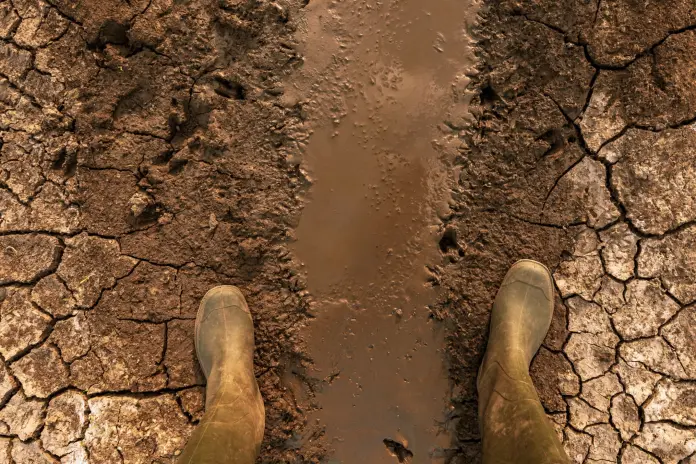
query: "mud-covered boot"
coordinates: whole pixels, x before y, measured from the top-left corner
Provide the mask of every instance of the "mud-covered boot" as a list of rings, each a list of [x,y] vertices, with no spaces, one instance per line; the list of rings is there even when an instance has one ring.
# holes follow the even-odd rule
[[[246,464],[254,463],[259,452],[264,430],[264,405],[253,371],[254,337],[253,322],[245,300],[238,288],[231,286],[220,286],[208,291],[200,303],[195,325],[195,346],[199,362],[207,380],[205,414],[186,446],[179,460],[179,464],[201,464],[205,463]]]
[[[513,265],[504,278],[494,303],[491,317],[488,346],[479,373],[477,383],[479,402],[479,422],[481,427],[484,464],[569,464],[561,443],[545,413],[529,374],[530,362],[540,347],[550,326],[554,305],[554,298],[552,278],[547,268],[541,264],[530,260],[522,260]]]

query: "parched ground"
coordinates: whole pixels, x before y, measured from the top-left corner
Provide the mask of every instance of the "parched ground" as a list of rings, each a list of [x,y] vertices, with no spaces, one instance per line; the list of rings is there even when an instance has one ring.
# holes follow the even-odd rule
[[[203,380],[195,362],[192,334],[197,302],[209,287],[223,283],[238,284],[247,296],[257,324],[257,371],[268,414],[262,462],[316,462],[321,451],[306,431],[302,407],[287,389],[286,368],[307,362],[295,332],[307,318],[308,296],[287,245],[293,236],[307,182],[293,160],[307,133],[303,104],[285,95],[283,82],[302,61],[294,46],[295,19],[302,16],[303,1],[219,0],[84,1],[0,0],[0,357],[0,463],[172,463],[203,412]],[[543,402],[575,463],[693,464],[696,459],[696,157],[696,7],[691,1],[637,2],[630,0],[505,0],[485,2],[477,35],[480,62],[472,128],[462,130],[449,218],[441,241],[444,263],[433,265],[433,280],[447,295],[436,313],[448,325],[456,424],[455,461],[469,464],[479,459],[474,380],[484,345],[491,301],[507,268],[517,259],[531,256],[552,266],[558,290],[556,320],[532,368]]]
[[[304,181],[296,167],[286,163],[286,148],[297,142],[294,127],[302,123],[302,106],[283,98],[282,78],[301,62],[293,47],[291,17],[303,2],[137,0],[121,1],[4,0],[0,2],[0,351],[0,463],[126,463],[173,462],[202,414],[204,383],[193,354],[193,322],[200,297],[213,285],[228,283],[240,285],[254,310],[257,327],[257,373],[266,401],[268,421],[263,457],[267,462],[293,462],[313,453],[308,446],[298,453],[290,441],[302,416],[281,384],[282,366],[300,356],[292,335],[297,324],[305,318],[305,298],[285,246],[300,209],[297,193]]]
[[[696,7],[692,1],[644,2],[613,0],[572,1],[518,0],[485,3],[478,35],[480,64],[475,105],[476,123],[467,133],[457,169],[461,169],[447,238],[441,243],[448,251],[450,263],[438,269],[438,282],[448,290],[441,315],[453,328],[450,345],[458,397],[460,463],[480,459],[475,421],[475,374],[483,351],[490,302],[509,264],[525,256],[543,260],[552,267],[557,287],[556,317],[549,336],[531,368],[543,402],[574,463],[685,464],[696,462],[696,252]]]

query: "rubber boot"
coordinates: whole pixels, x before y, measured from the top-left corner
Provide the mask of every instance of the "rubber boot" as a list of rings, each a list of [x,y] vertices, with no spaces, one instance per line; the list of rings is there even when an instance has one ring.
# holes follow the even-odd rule
[[[206,408],[204,416],[191,437],[179,459],[179,464],[210,464],[214,463],[237,464],[253,464],[259,452],[265,425],[263,401],[254,374],[253,364],[254,342],[254,331],[252,319],[244,297],[235,286],[218,286],[207,292],[199,305],[195,326],[195,346],[198,359],[207,381],[206,392]]]
[[[547,268],[541,264],[530,260],[523,260],[514,264],[505,276],[493,305],[487,349],[479,373],[477,383],[479,402],[479,422],[481,427],[484,464],[566,464],[570,463],[561,443],[545,413],[529,374],[529,365],[542,343],[550,326],[554,307],[552,278]]]

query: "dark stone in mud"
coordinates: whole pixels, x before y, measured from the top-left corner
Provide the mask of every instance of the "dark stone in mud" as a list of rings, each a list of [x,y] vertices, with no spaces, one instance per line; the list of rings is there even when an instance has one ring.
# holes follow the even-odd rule
[[[384,439],[383,442],[388,450],[397,458],[399,463],[409,462],[412,457],[414,456],[412,452],[401,443],[391,439]]]

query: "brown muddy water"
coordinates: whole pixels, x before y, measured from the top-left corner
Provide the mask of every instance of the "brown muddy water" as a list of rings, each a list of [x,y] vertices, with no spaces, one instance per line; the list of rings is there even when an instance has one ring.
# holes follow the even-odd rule
[[[449,391],[442,330],[431,320],[428,306],[437,300],[436,291],[428,283],[428,266],[440,261],[437,243],[442,226],[438,216],[446,214],[451,171],[445,168],[458,150],[457,128],[467,123],[468,75],[472,70],[473,56],[468,30],[475,19],[477,7],[473,0],[397,0],[380,2],[311,0],[305,10],[306,18],[299,35],[305,64],[293,83],[295,98],[305,101],[314,116],[311,135],[299,163],[313,182],[296,235],[295,253],[304,264],[316,316],[304,334],[315,368],[311,375],[324,381],[316,400],[320,407],[311,419],[324,427],[333,462],[348,463],[443,462],[443,451],[451,446],[447,420]]]

